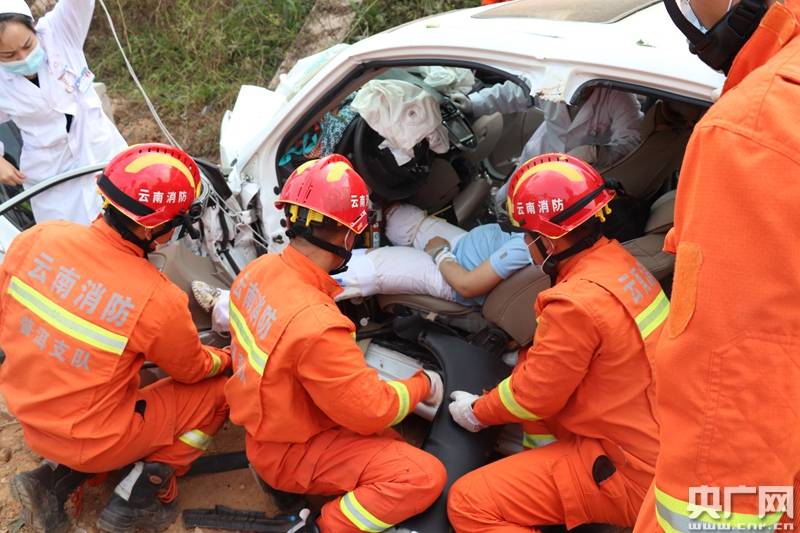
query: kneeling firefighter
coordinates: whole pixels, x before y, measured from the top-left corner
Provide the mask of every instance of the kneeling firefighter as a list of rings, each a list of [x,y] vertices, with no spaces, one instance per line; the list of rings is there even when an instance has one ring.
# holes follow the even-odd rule
[[[601,237],[600,224],[616,191],[591,166],[569,155],[549,154],[532,159],[515,172],[509,187],[508,211],[515,230],[525,232],[532,258],[553,278],[553,287],[540,293],[534,306],[538,324],[533,345],[520,360],[510,376],[483,397],[463,391],[454,391],[449,409],[456,423],[473,432],[492,425],[522,423],[526,433],[524,444],[530,449],[473,471],[456,482],[449,494],[448,515],[457,532],[526,531],[542,526],[565,523],[569,530],[581,524],[596,522],[631,527],[653,477],[658,447],[658,426],[654,412],[653,348],[669,311],[669,302],[655,278],[617,242]]]
[[[201,188],[199,169],[188,155],[172,147],[155,143],[131,147],[113,158],[97,181],[97,186],[106,201],[103,214],[88,227],[64,221],[43,222],[19,235],[13,242],[0,268],[0,342],[7,358],[0,368],[0,390],[11,412],[20,421],[28,447],[47,459],[38,469],[16,475],[11,482],[12,494],[20,501],[26,523],[36,531],[62,533],[70,527],[63,507],[67,497],[92,473],[101,473],[131,465],[98,520],[98,528],[114,533],[165,529],[177,516],[175,476],[186,472],[227,418],[223,372],[231,364],[228,352],[201,345],[188,309],[186,295],[145,259],[147,254],[170,239],[177,227],[190,227],[189,211]],[[153,361],[170,376],[140,390],[139,372],[145,360]]]
[[[333,298],[342,290],[331,276],[347,262],[356,236],[368,226],[368,188],[346,158],[338,154],[303,164],[288,178],[275,206],[286,211],[290,244],[282,253],[265,255],[250,263],[235,280],[231,289],[230,315],[234,374],[224,389],[231,406],[231,420],[245,427],[247,457],[260,478],[274,489],[299,494],[329,495],[338,497],[323,506],[320,515],[306,518],[291,531],[353,532],[382,531],[428,508],[442,492],[446,477],[443,465],[433,456],[404,442],[391,427],[404,419],[420,401],[437,406],[444,392],[440,375],[424,370],[403,381],[381,381],[376,371],[368,367],[355,339],[355,325],[338,310]]]

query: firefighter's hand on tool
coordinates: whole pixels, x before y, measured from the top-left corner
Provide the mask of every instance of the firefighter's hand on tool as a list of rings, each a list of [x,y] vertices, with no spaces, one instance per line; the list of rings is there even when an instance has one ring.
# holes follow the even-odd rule
[[[428,378],[430,383],[430,391],[427,397],[421,402],[429,406],[437,407],[442,403],[444,391],[442,378],[438,373],[431,370],[424,370],[424,372]]]
[[[472,405],[480,396],[464,391],[454,391],[450,397],[452,401],[449,405],[449,410],[454,421],[463,428],[471,432],[477,432],[487,427],[480,422],[474,414]]]
[[[0,184],[9,185],[21,185],[26,177],[10,163],[1,157],[0,158]]]
[[[473,110],[473,105],[471,100],[467,96],[462,93],[455,93],[450,96],[452,102],[462,113],[467,114],[471,114]]]

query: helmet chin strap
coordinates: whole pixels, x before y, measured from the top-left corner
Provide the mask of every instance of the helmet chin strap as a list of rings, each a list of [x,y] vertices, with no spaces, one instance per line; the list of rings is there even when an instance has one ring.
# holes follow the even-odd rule
[[[193,238],[198,238],[199,234],[192,226],[192,218],[188,213],[177,217],[169,223],[164,224],[162,228],[151,234],[150,239],[143,239],[139,237],[131,230],[127,226],[125,222],[127,218],[115,208],[110,205],[105,208],[103,215],[104,220],[122,236],[122,238],[142,249],[145,259],[151,251],[152,252],[153,244],[157,239],[171,231],[175,228],[181,227],[180,237],[187,233]]]
[[[151,249],[153,240],[147,240],[139,238],[133,231],[128,228],[125,222],[125,217],[116,209],[112,205],[105,208],[103,215],[104,220],[122,236],[122,238],[140,248],[146,258]]]
[[[352,256],[352,252],[343,247],[335,245],[318,237],[313,234],[313,230],[310,226],[300,225],[294,225],[286,232],[290,239],[295,237],[299,237],[318,247],[342,258],[343,262],[341,266],[333,270],[329,271],[329,274],[334,275],[347,271],[347,264]]]
[[[540,239],[536,241],[537,248],[544,258],[545,258],[541,266],[543,271],[550,276],[551,286],[555,285],[557,278],[557,268],[559,263],[593,246],[600,238],[602,234],[599,229],[593,231],[571,246],[567,249],[557,254],[550,254]]]
[[[690,42],[690,51],[713,69],[727,74],[736,56],[757,29],[768,8],[768,0],[742,0],[735,6],[727,11],[721,19],[704,33],[693,25],[682,13],[678,4],[678,0],[665,0],[664,4],[673,22]]]

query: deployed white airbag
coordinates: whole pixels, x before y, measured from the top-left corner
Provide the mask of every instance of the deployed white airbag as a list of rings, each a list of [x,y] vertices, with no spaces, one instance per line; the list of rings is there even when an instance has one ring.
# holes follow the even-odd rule
[[[363,86],[351,105],[364,119],[370,127],[380,134],[386,140],[380,146],[390,148],[399,166],[412,160],[414,146],[426,138],[432,151],[438,153],[445,153],[450,149],[447,131],[443,124],[440,110],[436,98],[421,88],[407,82],[396,80],[372,80]]]
[[[444,94],[449,95],[456,93],[467,94],[471,92],[475,83],[475,77],[472,71],[469,69],[453,67],[435,66],[421,66],[411,70],[418,72],[424,76],[424,83]]]

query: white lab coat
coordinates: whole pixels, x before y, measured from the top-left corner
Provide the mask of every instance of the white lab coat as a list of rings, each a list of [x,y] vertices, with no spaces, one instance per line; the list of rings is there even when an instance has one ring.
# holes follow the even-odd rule
[[[52,10],[39,20],[36,29],[37,36],[48,57],[38,71],[39,88],[24,77],[0,70],[0,123],[11,119],[20,130],[23,142],[20,164],[21,170],[26,177],[25,188],[58,174],[87,165],[106,162],[126,147],[126,143],[112,122],[103,112],[100,99],[91,83],[93,76],[87,65],[83,50],[94,8],[95,0],[60,0]],[[58,186],[36,196],[32,202],[35,219],[39,222],[55,219],[65,219],[80,223],[89,223],[99,212],[101,204],[93,176],[87,176]],[[71,130],[67,134],[65,113],[73,115]],[[76,81],[82,75],[83,82]]]
[[[544,121],[526,143],[519,160],[520,164],[537,155],[553,152],[570,152],[601,169],[615,162],[634,150],[641,140],[640,130],[643,116],[635,95],[606,88],[599,87],[594,89],[588,99],[581,106],[573,118],[567,105],[562,102],[551,102],[536,98],[535,105],[544,112]],[[470,94],[474,115],[479,116],[496,112],[507,113],[521,112],[527,110],[530,104],[530,96],[518,85],[510,81]]]

